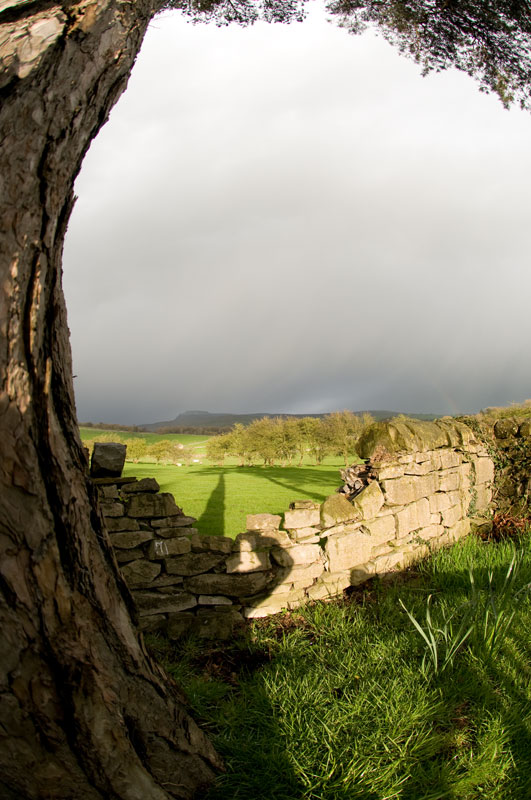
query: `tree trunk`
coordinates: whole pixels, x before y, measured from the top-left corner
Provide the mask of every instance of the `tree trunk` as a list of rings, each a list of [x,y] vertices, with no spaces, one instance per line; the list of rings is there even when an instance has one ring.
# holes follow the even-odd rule
[[[171,797],[188,798],[210,781],[221,763],[211,745],[187,714],[177,688],[148,657],[132,625],[130,596],[120,577],[97,508],[76,423],[69,341],[61,279],[61,261],[64,233],[73,202],[72,185],[86,151],[125,85],[148,23],[160,4],[153,0],[83,0],[79,2],[0,0],[0,382],[0,797],[4,800],[34,798],[160,800]]]

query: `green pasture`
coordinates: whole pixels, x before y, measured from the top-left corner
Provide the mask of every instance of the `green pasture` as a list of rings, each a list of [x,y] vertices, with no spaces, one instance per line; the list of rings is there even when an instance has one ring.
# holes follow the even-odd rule
[[[197,527],[202,533],[234,537],[245,529],[246,515],[256,513],[282,513],[288,508],[291,501],[298,499],[310,499],[320,502],[335,491],[341,483],[339,472],[342,463],[340,459],[328,458],[323,466],[304,465],[300,467],[264,467],[260,466],[242,467],[231,465],[221,467],[204,464],[178,467],[171,465],[126,462],[123,476],[155,477],[159,483],[162,491],[171,492],[186,514],[197,518]]]

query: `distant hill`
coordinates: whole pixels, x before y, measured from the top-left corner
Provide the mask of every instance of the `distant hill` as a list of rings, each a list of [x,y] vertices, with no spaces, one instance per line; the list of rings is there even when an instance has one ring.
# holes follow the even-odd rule
[[[258,412],[246,414],[216,413],[195,410],[182,413],[172,420],[144,424],[139,427],[147,431],[155,431],[172,428],[230,428],[237,423],[248,425],[254,420],[266,417],[301,418],[309,416],[319,418],[326,417],[326,413],[312,414],[294,414]],[[385,410],[371,410],[367,411],[356,411],[357,414],[369,413],[377,420],[388,419],[404,412]],[[407,412],[407,416],[423,420],[434,420],[439,415]]]

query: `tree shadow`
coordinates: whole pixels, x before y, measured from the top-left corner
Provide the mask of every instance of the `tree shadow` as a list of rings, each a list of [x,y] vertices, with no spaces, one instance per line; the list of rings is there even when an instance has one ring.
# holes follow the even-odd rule
[[[203,512],[197,521],[200,531],[203,527],[208,530],[214,528],[216,531],[216,535],[225,536],[225,475],[221,472],[218,478],[218,482],[215,488],[211,493]]]

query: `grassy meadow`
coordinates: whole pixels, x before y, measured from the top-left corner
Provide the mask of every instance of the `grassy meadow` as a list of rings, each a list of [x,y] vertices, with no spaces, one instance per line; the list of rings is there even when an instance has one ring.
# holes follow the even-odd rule
[[[225,760],[226,769],[205,796],[205,800],[476,800],[528,800],[531,796],[531,537],[528,531],[517,547],[520,557],[507,580],[515,549],[513,542],[486,543],[473,536],[390,581],[374,580],[342,600],[317,603],[267,619],[247,622],[242,632],[227,644],[206,644],[194,639],[170,642],[159,636],[148,637],[149,647],[185,690],[191,710]],[[406,609],[433,638],[439,660],[414,626]],[[472,563],[476,595],[472,594],[469,567]],[[431,616],[429,625],[425,611],[431,594]],[[459,647],[465,628],[471,631]]]
[[[341,482],[339,471],[342,460],[330,458],[321,466],[304,465],[300,467],[241,467],[230,463],[223,467],[211,466],[207,463],[179,467],[171,465],[126,462],[123,472],[124,476],[155,477],[163,490],[174,494],[177,503],[186,514],[197,518],[197,527],[203,534],[233,536],[245,530],[246,515],[254,513],[283,513],[288,507],[290,502],[297,499],[312,499],[320,502],[335,491]]]
[[[197,527],[202,533],[234,537],[245,529],[246,515],[254,513],[283,513],[292,501],[298,499],[310,499],[321,502],[341,485],[339,469],[344,465],[340,457],[327,456],[319,466],[314,465],[310,457],[306,456],[301,467],[238,466],[237,458],[227,457],[223,466],[213,466],[205,459],[205,446],[209,437],[203,435],[138,433],[102,430],[81,427],[81,437],[86,444],[92,441],[126,441],[140,436],[149,444],[167,440],[185,445],[200,462],[179,466],[151,461],[125,462],[123,476],[155,477],[163,492],[171,492],[185,513],[197,519]]]

